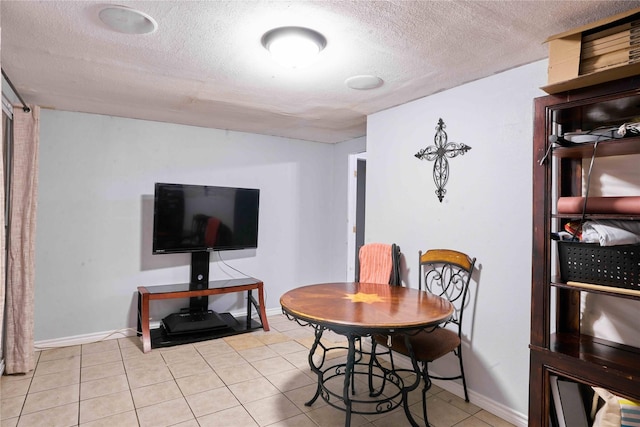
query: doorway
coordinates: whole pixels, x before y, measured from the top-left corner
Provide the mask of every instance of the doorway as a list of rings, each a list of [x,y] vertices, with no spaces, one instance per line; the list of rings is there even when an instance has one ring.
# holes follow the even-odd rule
[[[355,280],[355,274],[357,266],[358,251],[364,243],[365,230],[366,180],[366,153],[358,153],[349,155],[349,177],[348,204],[349,208],[348,219],[347,269],[347,280],[351,281]]]

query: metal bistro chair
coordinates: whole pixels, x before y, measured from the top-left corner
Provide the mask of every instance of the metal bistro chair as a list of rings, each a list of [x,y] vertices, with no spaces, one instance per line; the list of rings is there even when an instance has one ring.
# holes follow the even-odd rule
[[[427,292],[440,296],[452,302],[455,308],[452,318],[446,323],[429,332],[423,330],[416,334],[408,337],[417,362],[422,367],[421,374],[424,384],[422,391],[423,414],[426,425],[428,425],[426,398],[426,393],[431,385],[431,378],[442,380],[452,380],[461,379],[465,396],[465,401],[469,401],[463,364],[462,351],[461,328],[464,310],[467,303],[468,290],[476,259],[458,251],[446,249],[433,249],[425,253],[419,252],[419,290],[422,290],[423,281]],[[453,376],[431,376],[428,371],[428,364],[452,352],[458,357],[460,374]],[[392,335],[389,341],[387,336],[376,335],[372,341],[372,354],[376,356],[375,349],[378,344],[393,350],[389,354],[390,360],[393,367],[393,352],[397,352],[406,356],[410,357],[404,334],[397,333]]]

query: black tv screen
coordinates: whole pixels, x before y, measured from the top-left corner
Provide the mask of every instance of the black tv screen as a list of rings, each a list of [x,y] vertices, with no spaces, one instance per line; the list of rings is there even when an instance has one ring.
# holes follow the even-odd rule
[[[257,248],[258,236],[259,189],[161,183],[155,183],[153,239],[153,254],[245,249]]]

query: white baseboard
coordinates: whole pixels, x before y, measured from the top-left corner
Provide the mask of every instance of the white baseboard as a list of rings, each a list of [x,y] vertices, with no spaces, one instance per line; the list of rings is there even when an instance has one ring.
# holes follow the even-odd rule
[[[470,396],[470,400],[474,404],[506,421],[507,421],[516,426],[523,427],[528,427],[528,416],[514,410],[483,395],[468,389]],[[459,387],[461,395],[464,395],[463,387],[456,383],[455,385]],[[441,383],[447,381],[437,382],[438,387],[445,388]],[[448,381],[449,383],[453,383],[453,381]]]
[[[36,350],[44,350],[52,348],[71,346],[85,344],[130,336],[135,336],[136,334],[135,329],[123,329],[121,330],[117,330],[100,332],[53,339],[35,341],[34,346]]]
[[[265,311],[268,317],[269,316],[273,316],[282,314],[282,308],[277,307],[277,308],[266,309]]]
[[[43,350],[53,348],[87,344],[100,341],[137,335],[135,329],[123,329],[121,330],[106,331],[60,338],[45,340],[35,341],[34,346],[36,350]],[[278,315],[282,313],[281,308],[265,309],[267,316]],[[244,318],[246,315],[246,309],[231,312],[230,314],[237,318]],[[150,329],[154,329],[160,327],[160,321],[150,321]],[[4,359],[1,366],[4,368]]]

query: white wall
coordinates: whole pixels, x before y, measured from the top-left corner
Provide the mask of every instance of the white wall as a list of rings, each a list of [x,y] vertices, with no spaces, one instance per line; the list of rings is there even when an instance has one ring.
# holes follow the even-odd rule
[[[108,331],[135,326],[137,286],[189,282],[189,255],[151,255],[151,238],[154,182],[169,182],[261,188],[258,250],[228,251],[220,254],[230,266],[265,282],[267,309],[278,309],[280,295],[292,287],[319,281],[344,280],[346,273],[346,249],[341,256],[343,241],[346,248],[346,232],[338,221],[346,221],[346,164],[349,150],[363,151],[364,138],[335,146],[260,135],[87,114],[42,110],[36,256],[35,337],[37,341]],[[243,294],[210,297],[210,306],[217,311],[238,311],[247,305]],[[185,305],[186,301],[172,300],[152,304],[151,315],[156,321]],[[240,276],[219,262],[211,262],[211,280]],[[344,184],[334,172],[342,172],[344,162]]]
[[[406,259],[405,280],[409,286],[417,287],[418,250],[441,247],[458,249],[477,258],[477,283],[472,286],[472,308],[467,314],[465,325],[465,363],[469,388],[473,394],[483,396],[526,417],[528,405],[528,383],[530,320],[533,97],[544,95],[538,88],[546,83],[546,60],[512,70],[369,116],[367,131],[367,161],[366,242],[385,241],[399,244]],[[434,143],[435,128],[439,118],[444,120],[450,142],[465,143],[473,148],[465,155],[450,159],[450,175],[443,203],[438,202],[432,175],[433,163],[413,157],[419,150]],[[434,371],[447,370],[453,359],[435,363]]]

